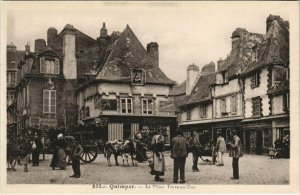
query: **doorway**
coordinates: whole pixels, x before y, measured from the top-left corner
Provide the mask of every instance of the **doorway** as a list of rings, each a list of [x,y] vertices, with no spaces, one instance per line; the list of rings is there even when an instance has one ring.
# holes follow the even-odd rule
[[[261,155],[263,151],[263,134],[261,130],[257,130],[256,133],[256,153],[257,155]]]

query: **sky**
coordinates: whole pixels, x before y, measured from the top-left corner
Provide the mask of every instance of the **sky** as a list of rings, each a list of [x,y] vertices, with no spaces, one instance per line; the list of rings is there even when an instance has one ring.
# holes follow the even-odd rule
[[[186,78],[186,69],[188,65],[194,63],[200,67],[212,61],[216,63],[217,59],[224,58],[230,53],[231,45],[231,34],[238,27],[246,28],[250,32],[266,34],[266,25],[265,21],[269,14],[279,15],[284,19],[289,20],[289,14],[285,6],[284,2],[266,2],[269,6],[260,6],[255,2],[250,2],[246,3],[242,2],[237,3],[231,2],[216,3],[202,2],[134,2],[130,3],[124,2],[91,2],[83,4],[76,2],[65,4],[47,2],[41,3],[35,2],[34,6],[30,5],[26,6],[16,7],[7,12],[7,43],[13,42],[19,50],[24,50],[26,42],[29,42],[33,51],[34,46],[34,40],[40,38],[47,40],[46,34],[49,27],[54,27],[60,32],[66,24],[71,24],[76,28],[91,37],[95,39],[99,36],[101,25],[105,22],[109,34],[115,31],[123,31],[128,23],[145,48],[148,42],[157,42],[159,45],[159,66],[168,77],[179,83],[183,82]]]

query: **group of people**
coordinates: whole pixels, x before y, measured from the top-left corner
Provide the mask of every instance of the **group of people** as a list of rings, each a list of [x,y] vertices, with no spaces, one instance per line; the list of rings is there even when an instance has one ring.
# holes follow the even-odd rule
[[[29,131],[25,133],[25,134],[17,136],[16,139],[12,140],[13,139],[8,139],[8,155],[10,155],[9,153],[14,151],[12,150],[19,150],[18,164],[24,164],[24,172],[28,172],[28,165],[31,161],[33,167],[34,166],[39,166],[39,156],[43,149],[43,145],[41,141],[40,137],[37,132],[31,132]],[[32,155],[32,159],[30,159],[31,154]]]
[[[274,145],[275,146],[274,148],[272,147],[269,148],[269,154],[272,159],[275,158],[289,158],[290,156],[290,138],[288,134],[284,136],[275,140]]]
[[[198,158],[200,157],[203,150],[203,143],[201,143],[201,139],[196,131],[193,132],[192,136],[188,139],[183,136],[182,131],[177,131],[176,136],[172,139],[170,144],[171,150],[171,157],[173,160],[173,183],[181,183],[185,183],[185,169],[186,159],[190,151],[193,155],[193,162],[192,171],[198,172],[199,170],[197,166],[198,164]],[[165,168],[165,161],[163,152],[164,148],[164,137],[162,132],[156,132],[152,139],[150,148],[153,152],[153,156],[152,161],[150,165],[151,171],[150,173],[155,176],[154,180],[161,182],[165,180],[160,176],[164,176]],[[235,130],[230,133],[232,141],[227,144],[230,146],[230,151],[229,155],[232,159],[233,177],[230,179],[239,179],[239,158],[243,156],[242,149],[242,143]],[[218,137],[215,146],[218,158],[218,162],[217,166],[224,166],[223,156],[226,151],[226,143],[224,138],[220,132],[218,132]],[[202,138],[206,136],[204,135]]]
[[[55,147],[50,166],[54,171],[57,167],[61,170],[65,170],[67,165],[66,159],[67,157],[67,153],[71,158],[72,163],[72,167],[74,174],[69,177],[80,178],[81,174],[80,167],[80,155],[82,154],[83,150],[83,149],[80,143],[75,139],[73,139],[71,147],[68,146],[63,136],[63,134],[58,134],[57,139],[54,144]]]

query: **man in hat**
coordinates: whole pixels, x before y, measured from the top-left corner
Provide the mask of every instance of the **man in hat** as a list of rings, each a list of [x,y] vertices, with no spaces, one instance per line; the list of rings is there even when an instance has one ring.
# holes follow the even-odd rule
[[[230,132],[230,134],[232,137],[232,142],[231,142],[228,144],[232,147],[231,148],[229,156],[233,158],[232,164],[233,172],[233,177],[230,178],[233,179],[239,179],[239,158],[243,156],[242,149],[242,144],[240,139],[237,134],[237,132],[238,131],[234,130]]]
[[[81,174],[80,167],[80,155],[82,154],[83,150],[82,146],[81,145],[77,140],[73,140],[72,145],[72,151],[71,155],[72,161],[72,167],[74,174],[71,176],[70,177],[80,178]]]

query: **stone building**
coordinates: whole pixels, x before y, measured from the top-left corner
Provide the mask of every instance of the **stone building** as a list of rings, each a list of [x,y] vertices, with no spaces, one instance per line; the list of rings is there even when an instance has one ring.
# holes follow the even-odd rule
[[[17,132],[17,127],[16,108],[16,86],[18,82],[18,68],[17,70],[18,62],[21,60],[25,53],[25,51],[23,51],[17,50],[17,47],[12,43],[7,45],[7,75],[7,102],[6,106],[7,110],[7,130],[12,134],[16,134]],[[25,47],[26,52],[30,52],[30,48],[28,44]]]
[[[34,52],[26,52],[20,61],[18,66],[19,72],[19,81],[16,87],[17,101],[17,109],[16,113],[18,132],[27,127],[31,127],[48,128],[52,127],[59,128],[67,127],[77,123],[77,102],[75,94],[78,85],[86,79],[85,73],[90,71],[97,58],[98,52],[98,41],[93,39],[79,31],[71,25],[67,24],[64,28],[58,35],[57,30],[51,27],[47,32],[47,42],[43,39],[39,39],[35,40],[35,48]]]
[[[271,147],[275,140],[289,133],[289,23],[278,16],[271,15],[266,19],[267,31],[266,35],[248,32],[246,29],[238,28],[232,33],[232,48],[230,53],[225,60],[218,60],[217,67],[217,71],[210,75],[215,75],[214,79],[204,78],[197,72],[199,68],[193,65],[188,67],[186,95],[181,103],[177,103],[181,111],[179,123],[179,127],[184,131],[186,136],[190,135],[192,130],[207,130],[211,132],[211,139],[215,140],[217,131],[222,132],[225,137],[226,141],[229,141],[229,132],[232,130],[237,130],[244,146],[244,151],[248,153],[260,154],[264,154],[268,152],[268,148]],[[204,100],[206,107],[200,103]],[[188,72],[192,70],[196,71],[191,74]],[[188,86],[190,82],[192,87]]]
[[[92,121],[99,126],[98,132],[100,136],[107,140],[122,139],[131,137],[137,132],[143,129],[152,130],[164,130],[166,144],[169,144],[171,133],[176,127],[176,116],[174,110],[173,100],[170,96],[170,91],[176,83],[164,74],[159,67],[159,57],[158,44],[153,42],[147,44],[147,49],[144,48],[134,33],[128,25],[122,33],[114,33],[108,35],[105,25],[102,26],[99,41],[100,56],[96,66],[96,71],[91,72],[87,81],[77,89],[77,95],[79,118],[79,122],[86,122]]]
[[[262,42],[253,47],[253,53],[256,55],[253,61],[249,63],[242,73],[242,77],[244,85],[244,113],[243,128],[248,134],[247,140],[248,139],[250,152],[258,154],[266,153],[270,147],[274,144],[275,139],[287,134],[289,134],[289,23],[278,16],[270,15],[267,19],[267,32]]]
[[[183,131],[185,136],[191,136],[191,131],[196,130],[202,133],[206,130],[211,131],[212,127],[213,113],[213,106],[212,91],[210,86],[215,82],[216,73],[215,72],[215,63],[211,63],[204,66],[200,72],[199,67],[193,64],[188,66],[187,71],[186,94],[190,94],[185,97],[184,103],[180,107],[182,111],[181,118],[181,122],[178,127]]]

